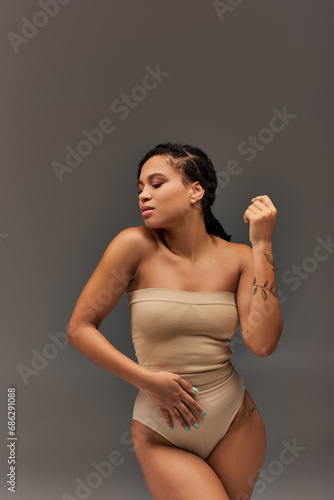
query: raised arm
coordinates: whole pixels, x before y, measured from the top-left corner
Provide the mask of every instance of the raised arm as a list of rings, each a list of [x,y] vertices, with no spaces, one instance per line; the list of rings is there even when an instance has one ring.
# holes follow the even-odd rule
[[[98,330],[101,323],[114,307],[121,296],[126,290],[136,270],[142,254],[145,248],[145,240],[140,226],[122,230],[109,244],[96,268],[80,295],[71,316],[66,334],[68,342],[94,363],[111,373],[125,380],[140,389],[145,390],[151,373],[113,347],[110,343]]]
[[[258,356],[268,356],[275,350],[283,328],[283,323],[276,290],[272,248],[270,245],[257,246],[253,249],[246,245],[242,245],[242,267],[236,295],[236,299],[240,322],[241,330],[244,342],[251,351]]]
[[[278,299],[275,280],[275,272],[272,245],[272,234],[277,212],[269,197],[265,195],[253,198],[254,202],[245,212],[244,222],[250,221],[250,237],[252,244],[252,248],[246,245],[240,245],[241,264],[240,275],[236,297],[242,334],[245,343],[253,353],[259,356],[268,356],[275,350],[283,328],[283,321]]]

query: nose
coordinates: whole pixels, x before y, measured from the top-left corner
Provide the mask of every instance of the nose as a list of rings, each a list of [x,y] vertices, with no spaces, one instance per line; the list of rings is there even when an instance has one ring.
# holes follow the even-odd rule
[[[141,193],[139,195],[139,201],[142,202],[146,201],[146,200],[151,198],[151,196],[148,192],[146,195],[146,191],[143,189]]]

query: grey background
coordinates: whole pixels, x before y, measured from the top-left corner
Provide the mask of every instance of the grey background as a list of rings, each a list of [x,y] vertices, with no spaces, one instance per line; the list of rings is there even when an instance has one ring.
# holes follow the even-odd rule
[[[243,214],[253,196],[267,193],[279,211],[272,241],[284,328],[277,350],[268,358],[257,358],[242,344],[234,342],[232,361],[261,412],[269,438],[264,466],[268,475],[254,491],[252,499],[327,499],[332,497],[333,428],[332,423],[333,344],[331,311],[332,293],[328,276],[333,270],[333,255],[328,251],[326,261],[311,260],[319,238],[333,237],[332,164],[332,88],[333,4],[329,1],[243,1],[221,19],[210,1],[159,2],[146,0],[140,2],[70,1],[15,52],[7,33],[21,34],[24,16],[30,20],[41,7],[36,1],[2,2],[1,12],[2,44],[1,151],[3,172],[1,186],[1,358],[1,498],[12,498],[7,491],[6,405],[7,387],[17,387],[17,500],[75,497],[76,479],[84,480],[95,470],[91,462],[103,462],[116,449],[125,460],[86,498],[151,499],[130,443],[121,442],[122,433],[130,433],[132,410],[137,388],[99,368],[70,345],[54,350],[55,357],[24,382],[18,366],[32,367],[33,355],[52,343],[49,333],[63,335],[77,298],[111,240],[125,227],[144,225],[137,203],[136,174],[138,161],[152,146],[165,141],[187,142],[205,149],[222,180],[229,160],[237,160],[243,171],[219,189],[213,211],[235,242],[250,244]],[[59,183],[51,164],[55,161],[64,163],[67,144],[74,148],[83,137],[82,130],[96,128],[102,118],[111,118],[116,128]],[[99,329],[116,348],[134,360],[126,293]],[[149,66],[170,73],[124,120],[109,108],[112,101],[141,84]],[[297,116],[250,162],[238,150],[240,143],[269,125],[274,109],[284,110]],[[277,465],[284,440],[292,444],[293,440],[305,448],[290,465]],[[292,282],[293,266],[305,266],[303,278]]]

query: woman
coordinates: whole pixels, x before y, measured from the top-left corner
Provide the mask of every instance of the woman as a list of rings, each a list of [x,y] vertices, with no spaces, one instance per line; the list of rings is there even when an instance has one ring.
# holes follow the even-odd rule
[[[119,233],[108,246],[99,264],[79,297],[68,326],[67,337],[70,343],[92,361],[113,374],[136,386],[139,390],[134,407],[132,423],[132,438],[136,454],[151,495],[156,500],[202,498],[213,500],[246,500],[250,498],[264,460],[266,444],[266,435],[263,422],[256,406],[230,361],[230,339],[240,324],[244,342],[256,356],[268,356],[275,350],[282,331],[283,324],[276,291],[272,247],[272,234],[277,212],[268,195],[256,196],[244,214],[244,223],[250,222],[250,239],[252,246],[233,243],[211,211],[217,185],[217,177],[211,161],[201,149],[185,145],[168,143],[159,145],[147,153],[140,162],[138,172],[139,202],[145,226],[127,228]],[[114,348],[97,329],[124,292],[128,294],[133,338],[138,364]]]

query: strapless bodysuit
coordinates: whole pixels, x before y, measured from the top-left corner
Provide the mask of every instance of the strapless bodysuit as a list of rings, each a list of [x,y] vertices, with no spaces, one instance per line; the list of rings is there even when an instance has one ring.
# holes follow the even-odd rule
[[[221,291],[217,292],[193,292],[162,288],[145,288],[127,292],[130,315],[132,339],[138,364],[152,371],[168,371],[180,375],[200,390],[191,396],[205,409],[205,416],[200,413],[193,413],[199,424],[199,430],[192,426],[190,431],[185,430],[172,415],[173,429],[169,428],[158,408],[145,391],[139,390],[134,405],[132,418],[143,423],[179,447],[194,453],[206,459],[226,433],[243,402],[245,387],[241,378],[230,361],[231,351],[229,346],[231,338],[238,328],[239,318],[234,293]]]

